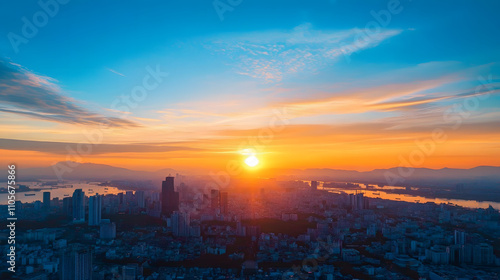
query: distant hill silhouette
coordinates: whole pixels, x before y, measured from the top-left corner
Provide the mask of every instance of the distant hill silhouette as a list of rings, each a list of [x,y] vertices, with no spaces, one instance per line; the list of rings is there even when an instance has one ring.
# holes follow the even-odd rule
[[[102,164],[88,163],[60,162],[52,166],[35,168],[20,168],[18,172],[19,180],[24,181],[43,179],[58,180],[57,172],[62,173],[61,179],[66,180],[83,180],[90,181],[94,180],[98,181],[105,180],[164,180],[164,178],[170,174],[175,175],[178,171],[168,168],[152,172],[144,171],[139,171]]]
[[[266,176],[282,179],[294,179],[364,183],[390,185],[446,187],[462,184],[487,188],[500,188],[500,167],[486,166],[480,166],[469,169],[461,169],[445,168],[439,169],[415,168],[410,176],[403,177],[408,174],[398,172],[408,170],[404,168],[377,169],[370,171],[362,172],[351,170],[325,169],[274,169],[266,170]],[[65,172],[62,177],[65,180],[85,180],[89,181],[96,180],[145,180],[162,181],[166,175],[180,173],[188,176],[188,172],[168,168],[155,171],[139,171],[102,164],[62,162],[55,165],[66,168],[73,165],[70,172]],[[58,180],[54,166],[35,168],[20,168],[18,172],[19,180],[24,181],[43,179]]]
[[[486,166],[480,166],[469,169],[462,169],[444,168],[440,169],[418,168],[410,169],[402,168],[377,169],[370,171],[362,172],[350,170],[325,169],[285,170],[275,170],[283,177],[307,180],[334,181],[353,182],[390,185],[444,187],[456,186],[458,184],[500,188],[500,167]]]

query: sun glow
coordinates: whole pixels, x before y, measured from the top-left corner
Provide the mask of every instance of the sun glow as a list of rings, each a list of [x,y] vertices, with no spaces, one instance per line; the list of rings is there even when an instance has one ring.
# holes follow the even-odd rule
[[[257,166],[259,164],[259,160],[256,156],[252,155],[248,157],[245,160],[245,162],[248,166],[253,167]]]

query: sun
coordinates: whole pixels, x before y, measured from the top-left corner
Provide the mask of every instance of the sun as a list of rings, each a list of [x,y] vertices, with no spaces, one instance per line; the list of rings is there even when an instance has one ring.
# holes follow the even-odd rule
[[[244,162],[248,165],[248,166],[253,167],[257,166],[259,164],[259,160],[256,156],[252,155],[248,157],[247,157]]]

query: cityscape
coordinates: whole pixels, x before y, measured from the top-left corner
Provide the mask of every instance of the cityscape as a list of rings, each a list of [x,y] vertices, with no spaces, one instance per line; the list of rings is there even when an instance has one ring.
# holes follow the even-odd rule
[[[0,280],[474,280],[500,280],[500,16],[499,0],[266,0],[126,0],[25,0],[0,3],[0,240]]]
[[[21,279],[470,279],[499,279],[500,211],[490,206],[485,209],[472,209],[452,204],[418,203],[366,197],[362,190],[349,194],[335,191],[326,182],[310,181],[278,181],[274,179],[259,179],[247,188],[210,189],[198,179],[177,174],[167,176],[161,183],[161,190],[144,189],[130,190],[109,194],[107,184],[84,184],[90,188],[74,190],[71,196],[51,197],[51,190],[43,191],[43,199],[29,203],[15,202],[17,221],[16,278]],[[98,188],[105,192],[101,194],[94,192]],[[5,238],[9,231],[2,230]]]

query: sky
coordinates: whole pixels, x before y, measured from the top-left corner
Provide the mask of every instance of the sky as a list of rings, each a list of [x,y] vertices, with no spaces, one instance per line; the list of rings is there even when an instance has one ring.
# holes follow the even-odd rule
[[[362,171],[399,166],[438,168],[468,168],[484,165],[500,166],[500,51],[498,1],[325,0],[311,1],[251,1],[245,0],[187,1],[115,1],[42,0],[38,1],[9,1],[0,11],[0,164],[15,163],[23,168],[46,166],[65,160],[106,164],[139,170],[156,170],[164,168],[222,171],[234,162],[242,163],[251,155],[259,159],[259,165],[248,170],[326,168],[349,169]]]

